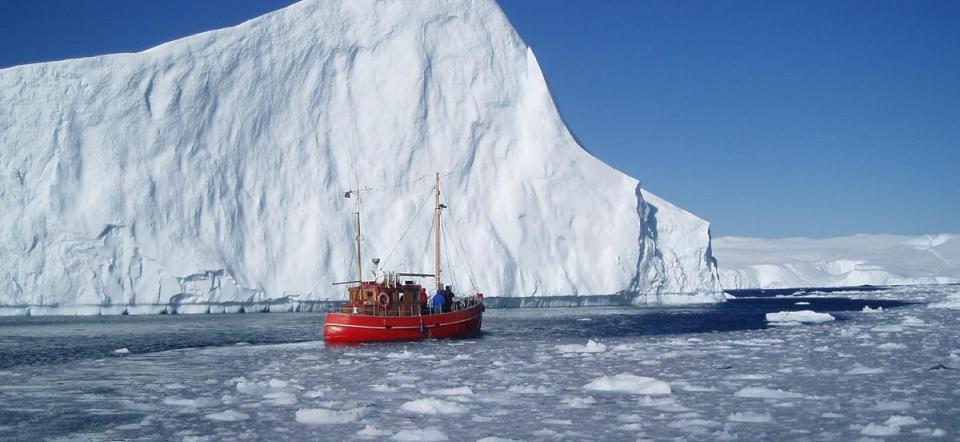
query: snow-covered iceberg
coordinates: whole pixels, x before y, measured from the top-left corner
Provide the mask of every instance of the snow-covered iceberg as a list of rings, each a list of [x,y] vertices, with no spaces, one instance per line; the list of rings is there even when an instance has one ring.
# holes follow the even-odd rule
[[[20,66],[0,71],[0,304],[11,306],[89,306],[97,311],[122,312],[117,306],[192,305],[204,312],[208,303],[253,303],[343,298],[343,291],[330,283],[353,277],[352,200],[343,199],[343,191],[361,184],[375,189],[364,194],[364,256],[385,258],[390,268],[420,270],[426,240],[416,228],[392,254],[388,253],[430,193],[429,174],[446,171],[444,195],[453,232],[449,250],[467,255],[479,288],[493,297],[637,293],[636,303],[717,301],[720,287],[706,222],[641,189],[638,181],[599,161],[578,145],[558,113],[536,59],[494,1],[318,1],[308,0],[234,27],[188,37],[141,52]],[[450,279],[465,284],[468,269],[462,261],[446,271]]]
[[[713,243],[720,269],[723,288],[835,287],[870,285],[950,284],[960,282],[960,235],[945,234],[917,236],[865,235],[820,239],[797,238],[771,239],[732,237],[716,238]]]

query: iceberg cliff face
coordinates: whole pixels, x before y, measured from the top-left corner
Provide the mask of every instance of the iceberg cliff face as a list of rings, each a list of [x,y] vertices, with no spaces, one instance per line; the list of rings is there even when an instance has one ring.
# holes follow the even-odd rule
[[[638,182],[592,157],[575,142],[559,115],[536,60],[494,2],[344,1],[305,1],[231,28],[204,33],[139,52],[0,69],[0,211],[0,305],[138,305],[261,301],[280,298],[341,299],[345,294],[331,282],[354,278],[353,203],[342,192],[359,184],[375,189],[364,194],[364,257],[387,257],[386,267],[420,271],[428,226],[418,227],[390,254],[431,191],[428,175],[447,170],[443,194],[454,230],[447,252],[469,255],[470,268],[459,261],[444,271],[461,286],[471,268],[481,290],[492,296],[580,295],[637,292],[639,303],[718,299],[719,285],[706,222],[642,190]],[[419,215],[429,222],[429,208]]]
[[[726,237],[716,239],[714,243],[719,261],[723,287],[727,289],[756,288],[834,287],[869,285],[960,284],[960,236],[947,234],[918,236],[866,235],[820,239],[795,238],[773,239]]]

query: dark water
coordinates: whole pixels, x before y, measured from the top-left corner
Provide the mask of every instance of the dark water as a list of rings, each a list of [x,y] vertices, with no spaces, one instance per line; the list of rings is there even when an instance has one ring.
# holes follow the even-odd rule
[[[249,314],[65,317],[0,317],[0,369],[26,365],[60,364],[78,360],[120,357],[114,351],[125,347],[132,355],[185,348],[256,344],[290,343],[322,340],[323,313],[254,313]],[[798,290],[770,291],[741,291],[736,292],[737,299],[714,305],[651,307],[552,308],[544,309],[489,309],[484,317],[484,340],[515,339],[530,336],[567,338],[599,338],[749,330],[766,328],[765,313],[793,310],[810,310],[833,313],[839,321],[845,319],[839,312],[863,310],[863,306],[893,308],[906,304],[898,301],[852,299],[840,297],[775,297],[793,294]],[[810,305],[796,305],[806,301]]]

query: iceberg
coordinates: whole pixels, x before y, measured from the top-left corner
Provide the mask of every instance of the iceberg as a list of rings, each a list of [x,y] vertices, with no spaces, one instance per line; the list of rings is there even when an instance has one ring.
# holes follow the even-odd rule
[[[892,285],[953,284],[960,283],[960,235],[949,234],[911,236],[862,234],[852,236],[820,239],[798,238],[771,239],[734,237],[719,237],[712,242],[719,265],[722,284],[725,289],[824,287],[850,287],[864,285]]]
[[[723,301],[707,222],[657,197],[580,146],[560,116],[535,57],[494,1],[393,2],[307,0],[230,28],[198,34],[139,52],[27,65],[0,70],[0,239],[0,301],[6,313],[49,314],[58,309],[74,314],[170,312],[294,311],[302,301],[344,299],[344,292],[330,283],[353,278],[352,205],[342,192],[365,185],[363,257],[384,257],[384,266],[415,272],[422,267],[425,241],[403,241],[390,253],[431,190],[426,175],[444,171],[444,197],[452,227],[449,252],[470,256],[470,263],[443,269],[449,280],[466,289],[468,274],[487,296],[520,297],[632,294],[637,304]]]

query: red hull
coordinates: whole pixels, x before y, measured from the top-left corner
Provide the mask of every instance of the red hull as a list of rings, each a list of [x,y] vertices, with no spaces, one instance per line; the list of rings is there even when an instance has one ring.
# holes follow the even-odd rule
[[[482,320],[482,304],[471,308],[454,312],[420,316],[379,316],[337,313],[328,313],[324,327],[324,340],[328,343],[351,343],[397,341],[412,341],[433,338],[454,338],[475,336],[479,334]]]

